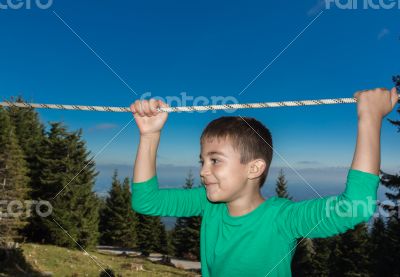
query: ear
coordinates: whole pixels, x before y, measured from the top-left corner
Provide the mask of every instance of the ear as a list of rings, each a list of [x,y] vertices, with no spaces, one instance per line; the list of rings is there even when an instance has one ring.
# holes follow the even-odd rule
[[[254,179],[259,177],[263,174],[266,169],[267,166],[265,161],[262,159],[258,159],[251,161],[249,164],[248,178],[250,179]]]

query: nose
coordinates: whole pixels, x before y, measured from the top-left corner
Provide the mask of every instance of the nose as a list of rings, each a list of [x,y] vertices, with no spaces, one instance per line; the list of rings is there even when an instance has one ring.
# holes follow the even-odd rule
[[[201,167],[200,172],[200,176],[203,178],[208,175],[210,175],[210,172],[207,166],[205,164]]]

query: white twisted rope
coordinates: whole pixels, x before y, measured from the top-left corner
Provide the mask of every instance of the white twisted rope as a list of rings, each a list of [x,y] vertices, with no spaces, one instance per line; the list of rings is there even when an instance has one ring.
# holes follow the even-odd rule
[[[157,111],[170,112],[188,112],[195,111],[218,110],[240,109],[255,108],[274,108],[283,107],[306,106],[318,105],[341,104],[357,103],[356,98],[337,98],[335,99],[304,100],[296,101],[266,102],[256,103],[234,104],[215,105],[195,106],[170,107],[166,108],[158,108]],[[0,103],[0,106],[10,107],[31,108],[56,109],[89,111],[110,112],[131,112],[129,107],[119,107],[97,106],[68,105],[54,104],[40,104],[36,103],[14,102],[5,101]]]

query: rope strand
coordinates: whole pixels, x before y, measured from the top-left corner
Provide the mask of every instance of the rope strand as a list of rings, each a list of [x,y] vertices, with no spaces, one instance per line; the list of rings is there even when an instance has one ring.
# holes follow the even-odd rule
[[[258,108],[274,108],[285,107],[306,106],[319,105],[344,104],[357,103],[356,98],[337,98],[335,99],[303,100],[297,101],[264,102],[257,103],[235,104],[214,105],[194,106],[169,107],[165,108],[158,108],[157,111],[170,112],[189,112],[196,111],[219,110],[241,109]],[[33,108],[44,109],[52,109],[73,110],[88,111],[111,112],[131,112],[130,107],[118,107],[96,106],[69,105],[55,104],[44,104],[20,102],[13,102],[6,101],[0,102],[0,106],[7,107]]]

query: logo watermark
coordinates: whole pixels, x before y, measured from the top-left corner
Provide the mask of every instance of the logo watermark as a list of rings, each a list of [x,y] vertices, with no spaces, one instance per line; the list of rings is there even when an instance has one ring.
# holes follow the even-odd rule
[[[325,9],[330,10],[328,9],[336,8],[344,10],[369,9],[377,10],[384,9],[382,10],[395,9],[400,9],[400,0],[325,0]]]
[[[40,201],[34,200],[27,200],[23,201],[17,200],[0,200],[0,221],[3,218],[13,218],[26,217],[30,217],[33,210],[39,217],[47,217],[52,214],[53,208],[50,202],[41,200]]]
[[[368,196],[366,200],[353,200],[343,199],[338,201],[336,198],[332,197],[326,201],[326,206],[325,213],[327,218],[330,218],[331,216],[348,217],[362,217],[367,218],[372,217],[376,217],[380,216],[385,218],[389,218],[396,215],[400,217],[400,200],[396,202],[396,203],[390,200],[386,200],[381,202],[373,199],[374,198]]]
[[[236,97],[230,96],[210,96],[212,97],[198,96],[194,97],[189,95],[185,92],[181,92],[179,96],[166,96],[165,98],[158,96],[152,97],[151,92],[146,92],[141,95],[140,100],[144,100],[147,98],[151,98],[156,100],[160,100],[167,104],[171,107],[178,106],[178,107],[185,106],[198,106],[219,105],[223,105],[240,104]],[[221,109],[228,113],[233,113],[238,109]],[[209,110],[199,110],[198,113],[203,113]],[[216,113],[216,110],[212,110],[212,113]]]
[[[53,0],[0,0],[0,10],[18,10],[22,9],[29,10],[35,8],[43,10],[49,9],[53,4]]]

